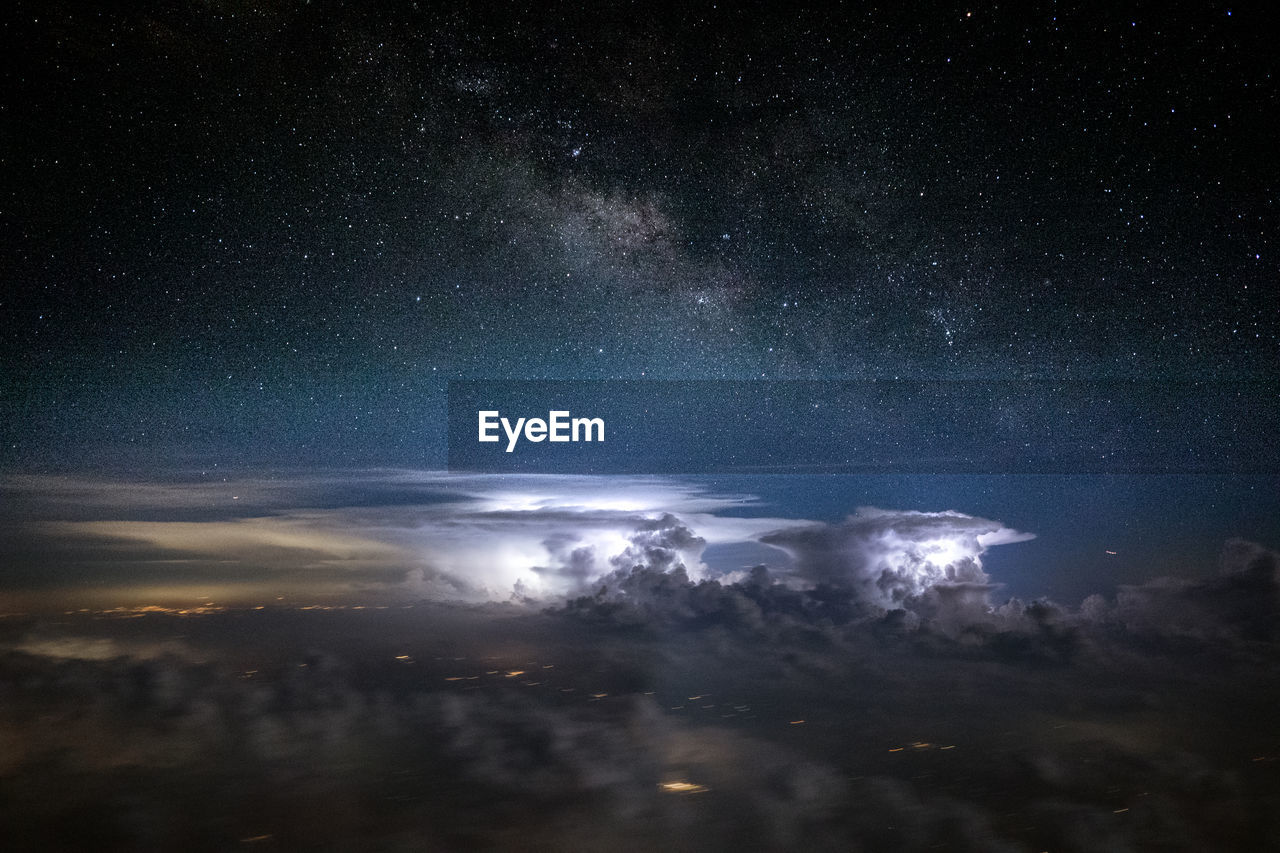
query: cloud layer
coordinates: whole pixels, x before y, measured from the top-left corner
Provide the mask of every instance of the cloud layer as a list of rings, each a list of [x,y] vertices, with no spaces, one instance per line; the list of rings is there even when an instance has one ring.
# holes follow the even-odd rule
[[[510,597],[549,600],[578,593],[611,574],[641,566],[662,572],[681,567],[691,578],[739,579],[750,566],[703,560],[708,546],[751,546],[752,553],[765,556],[776,577],[793,585],[833,584],[849,588],[869,607],[894,607],[938,584],[988,584],[980,559],[988,547],[1029,538],[994,522],[954,512],[897,512],[867,508],[833,526],[795,518],[761,517],[750,494],[709,494],[703,487],[671,478],[485,477],[399,471],[369,471],[341,476],[313,475],[265,480],[135,483],[89,479],[11,478],[4,486],[20,514],[4,521],[22,544],[13,573],[40,574],[44,584],[73,587],[91,572],[98,587],[120,586],[142,592],[211,596],[238,603],[276,591],[296,601],[299,596],[505,600]]]
[[[789,586],[758,567],[739,583],[691,579],[671,556],[690,541],[681,527],[655,522],[596,590],[553,608],[435,603],[381,610],[300,611],[283,607],[183,617],[0,619],[0,667],[7,698],[0,710],[0,781],[10,794],[0,805],[0,824],[17,849],[102,845],[169,847],[204,838],[212,849],[245,843],[326,848],[359,843],[381,848],[625,849],[928,850],[1266,850],[1280,841],[1280,760],[1271,723],[1280,688],[1275,676],[1279,581],[1277,554],[1247,542],[1228,543],[1221,573],[1193,581],[1155,581],[1076,608],[1012,601],[994,609],[958,607],[972,582],[940,583],[896,609],[871,612],[857,605],[858,585]],[[989,529],[953,517],[909,520],[859,513],[877,529]]]
[[[961,513],[861,509],[839,522],[730,515],[765,510],[751,498],[658,479],[473,478],[373,471],[350,480],[302,479],[231,484],[10,483],[8,527],[103,572],[150,565],[176,593],[220,581],[233,595],[293,589],[263,606],[117,609],[0,617],[0,828],[15,849],[272,845],[285,848],[720,849],[1087,851],[1270,849],[1280,843],[1280,757],[1272,723],[1279,696],[1280,561],[1272,550],[1241,540],[1228,541],[1218,567],[1197,577],[1158,578],[1068,607],[1049,601],[994,600],[998,585],[981,563],[990,548],[1028,538],[998,522]],[[749,567],[707,565],[713,547],[751,546],[774,559]],[[330,609],[299,606],[329,592]]]

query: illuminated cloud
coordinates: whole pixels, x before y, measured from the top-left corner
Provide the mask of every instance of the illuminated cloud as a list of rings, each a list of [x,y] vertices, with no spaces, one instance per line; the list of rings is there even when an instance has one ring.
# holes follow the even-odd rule
[[[981,557],[989,547],[1032,539],[1034,535],[1005,528],[1001,523],[950,511],[937,512],[893,511],[864,506],[843,522],[834,525],[820,524],[766,534],[760,541],[786,550],[795,560],[794,576],[807,582],[850,587],[863,602],[886,608],[897,607],[937,586],[985,588],[991,580],[982,568]]]
[[[715,494],[696,482],[663,477],[485,476],[371,469],[340,477],[321,474],[256,480],[138,483],[62,478],[8,480],[4,488],[38,518],[16,525],[49,582],[78,566],[100,587],[118,585],[203,597],[260,601],[265,597],[418,600],[425,598],[477,601],[549,600],[582,594],[608,576],[641,568],[655,573],[682,570],[689,580],[742,581],[750,564],[767,563],[776,577],[793,586],[824,584],[850,589],[853,599],[873,607],[896,608],[938,586],[950,588],[947,599],[985,606],[989,580],[980,560],[988,547],[1032,538],[996,522],[955,512],[891,511],[865,507],[838,525],[806,520],[729,515],[759,503],[751,495]],[[712,546],[720,550],[713,567],[704,558]],[[726,563],[725,553],[749,557],[736,565]]]
[[[185,595],[235,601],[287,594],[291,599],[377,596],[403,600],[429,598],[479,601],[553,597],[575,593],[612,571],[637,565],[669,569],[681,566],[695,579],[709,574],[701,556],[706,545],[753,541],[766,532],[808,521],[721,517],[720,512],[753,504],[751,495],[716,495],[693,483],[652,477],[478,476],[396,470],[370,470],[338,477],[322,474],[247,480],[150,483],[86,478],[13,477],[2,484],[13,506],[23,506],[26,518],[7,522],[24,545],[24,573],[48,587],[92,577],[96,588],[131,587],[129,604],[145,590],[173,600]]]

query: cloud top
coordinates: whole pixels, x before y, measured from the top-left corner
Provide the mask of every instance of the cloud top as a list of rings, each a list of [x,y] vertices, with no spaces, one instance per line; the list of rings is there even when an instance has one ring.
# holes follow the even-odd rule
[[[794,575],[804,581],[852,589],[863,602],[885,608],[897,607],[937,586],[985,586],[991,582],[980,560],[989,547],[1034,539],[1034,534],[1018,532],[997,522],[954,511],[926,512],[863,507],[840,523],[812,525],[769,533],[760,541],[786,550],[794,559]]]

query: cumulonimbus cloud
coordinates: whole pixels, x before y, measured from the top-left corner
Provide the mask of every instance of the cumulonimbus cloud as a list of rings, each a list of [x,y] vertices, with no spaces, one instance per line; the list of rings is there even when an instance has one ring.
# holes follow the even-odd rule
[[[866,603],[887,608],[896,607],[938,585],[981,587],[991,583],[980,560],[989,547],[1032,539],[1034,534],[1019,532],[997,522],[953,511],[926,512],[863,507],[839,524],[818,524],[774,532],[761,537],[761,542],[786,550],[794,560],[793,575],[805,582],[847,587]]]
[[[411,471],[360,471],[344,477],[310,474],[264,481],[133,483],[90,479],[28,478],[0,483],[26,515],[13,525],[32,564],[25,570],[47,587],[92,573],[97,587],[130,587],[130,597],[197,595],[235,601],[237,585],[255,603],[264,595],[429,598],[506,601],[515,591],[522,598],[548,599],[576,593],[607,574],[640,565],[666,571],[681,565],[695,579],[708,574],[701,555],[706,545],[753,541],[765,531],[810,522],[795,519],[726,517],[719,513],[752,504],[752,496],[715,494],[698,485],[671,478],[530,476],[492,477]]]

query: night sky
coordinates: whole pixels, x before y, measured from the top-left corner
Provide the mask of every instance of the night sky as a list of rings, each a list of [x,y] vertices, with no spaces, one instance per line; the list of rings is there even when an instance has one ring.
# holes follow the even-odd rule
[[[15,2],[0,12],[0,282],[0,700],[0,826],[25,849],[463,849],[723,849],[1256,850],[1279,844],[1280,747],[1265,719],[1280,693],[1280,369],[1277,31],[1255,9],[1212,3],[847,5],[302,2]],[[459,450],[450,403],[500,380],[574,381],[602,406],[654,384],[604,457],[487,469]],[[510,384],[535,403],[547,386]]]
[[[149,464],[158,461],[282,462],[442,464],[441,396],[449,378],[892,378],[1246,380],[1274,378],[1277,345],[1274,128],[1277,105],[1271,32],[1245,11],[1217,5],[862,8],[835,13],[769,7],[536,6],[317,4],[13,4],[4,20],[15,61],[5,73],[5,404],[5,459],[18,465]]]

